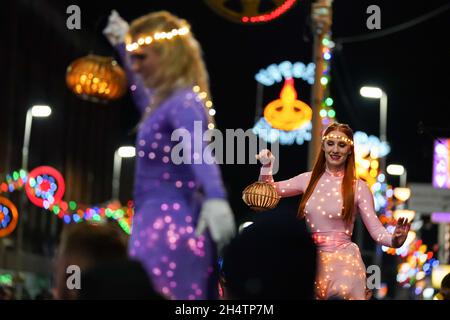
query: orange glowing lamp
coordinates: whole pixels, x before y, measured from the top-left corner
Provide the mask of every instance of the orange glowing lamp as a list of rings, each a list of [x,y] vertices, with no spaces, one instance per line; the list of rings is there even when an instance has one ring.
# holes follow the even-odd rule
[[[280,98],[269,103],[264,110],[264,118],[269,122],[272,127],[280,130],[289,131],[295,130],[300,128],[307,123],[311,121],[312,117],[312,109],[305,103],[303,101],[297,100],[297,93],[294,86],[294,78],[285,79],[284,85],[281,91]]]

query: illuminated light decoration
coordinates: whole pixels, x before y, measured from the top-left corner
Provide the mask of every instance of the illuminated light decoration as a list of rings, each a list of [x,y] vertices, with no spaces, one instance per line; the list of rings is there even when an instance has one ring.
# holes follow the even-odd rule
[[[127,79],[124,71],[112,57],[105,57],[90,54],[90,55],[77,59],[67,68],[66,77],[66,84],[70,90],[83,99],[95,102],[104,102],[117,99],[123,96],[127,90]]]
[[[0,184],[0,193],[7,193],[7,192],[11,193],[17,190],[18,190],[22,189],[28,178],[28,175],[26,171],[22,169],[23,170],[15,171],[11,174],[7,174],[6,177],[6,181],[1,183]]]
[[[42,166],[34,169],[29,173],[29,179],[25,186],[26,193],[30,201],[37,206],[43,208],[54,203],[59,203],[64,195],[65,187],[64,180],[60,172],[50,166]]]
[[[436,289],[440,289],[442,280],[446,275],[450,273],[450,265],[446,264],[441,264],[434,267],[431,274],[431,280],[432,286]]]
[[[257,24],[266,23],[278,18],[295,5],[298,0],[288,0],[272,1],[274,6],[269,10],[260,12],[260,0],[240,0],[241,6],[237,9],[228,5],[227,0],[205,0],[205,2],[214,12],[233,22],[243,24]]]
[[[12,274],[0,274],[0,285],[13,286],[13,278]]]
[[[394,164],[390,164],[389,166],[388,164],[386,171],[387,169],[388,174],[393,175],[399,176],[404,174],[405,170],[403,166],[401,165]]]
[[[62,201],[59,195],[55,195],[53,198],[53,203],[50,203],[48,199],[43,201],[44,208],[60,218],[64,220],[77,223],[83,221],[93,221],[96,219],[102,221],[105,217],[115,220],[127,234],[130,234],[132,219],[134,213],[133,206],[133,201],[128,201],[127,207],[121,207],[120,203],[112,202],[105,208],[96,208],[94,209],[88,208],[84,210],[79,209],[79,205],[74,201]],[[23,189],[29,175],[25,170],[20,170],[17,176],[17,171],[6,175],[6,182],[0,183],[0,190],[3,192],[13,192]],[[38,179],[35,175],[35,170],[44,168],[46,167],[39,167],[31,172],[33,179],[30,179],[30,187],[36,188],[39,183],[45,183],[45,179],[41,177]],[[37,200],[38,204],[32,203],[40,207],[41,202]],[[51,172],[52,178],[55,173],[57,172]],[[48,169],[43,171],[50,173]],[[68,215],[68,219],[64,217]],[[43,192],[40,193],[42,196]]]
[[[434,293],[434,289],[432,288],[427,288],[423,290],[423,297],[425,300],[429,300],[433,297]]]
[[[433,171],[433,186],[436,188],[450,188],[450,139],[441,138],[435,140],[434,145]]]
[[[297,93],[294,87],[292,78],[286,80],[280,94],[280,98],[269,103],[264,110],[264,117],[257,122],[252,130],[257,135],[266,141],[272,143],[279,140],[281,144],[303,144],[305,140],[311,140],[311,135],[312,123],[311,125],[312,112],[311,108],[305,103],[297,99]]]
[[[280,99],[275,100],[268,104],[264,110],[264,118],[276,129],[287,131],[295,130],[302,127],[312,119],[312,110],[307,104],[297,99],[297,93],[294,86],[294,80],[291,78],[286,80],[280,94]]]
[[[314,83],[315,69],[315,64],[310,62],[307,66],[304,63],[300,62],[291,63],[290,61],[284,61],[279,64],[271,64],[266,68],[259,71],[255,76],[255,80],[265,86],[271,86],[276,83],[280,83],[284,80],[292,78],[302,79],[311,85]]]
[[[408,222],[410,222],[414,219],[415,215],[415,211],[411,210],[395,210],[393,214],[393,216],[395,220],[399,220],[399,218],[404,218],[408,219]]]
[[[283,145],[291,145],[295,143],[301,145],[306,141],[310,141],[312,137],[311,135],[312,125],[311,123],[306,123],[304,127],[294,130],[290,131],[286,131],[275,129],[268,123],[264,117],[258,121],[252,129],[253,133],[269,143],[274,143],[278,141]]]
[[[422,240],[415,239],[415,233],[413,234],[408,233],[408,236],[403,246],[397,249],[382,247],[383,251],[393,255],[399,255],[405,259],[398,267],[397,281],[402,287],[407,288],[413,285],[417,288],[421,288],[426,277],[432,275],[433,270],[439,266],[439,261],[434,258],[434,253],[431,251],[427,251],[427,246],[422,243]],[[405,244],[409,242],[409,245]]]
[[[410,198],[411,194],[411,190],[408,188],[404,188],[398,187],[394,189],[394,197],[403,202],[407,201]]]
[[[178,29],[173,29],[167,32],[157,32],[151,35],[141,35],[136,42],[131,42],[130,36],[126,40],[126,51],[132,52],[136,50],[140,47],[149,45],[156,41],[165,40],[169,40],[176,37],[180,36],[184,36],[190,32],[189,27],[182,27]]]
[[[335,122],[336,112],[332,107],[334,103],[333,99],[329,95],[330,69],[331,65],[330,62],[332,58],[332,52],[335,45],[331,38],[331,33],[329,30],[323,37],[322,42],[323,48],[322,46],[323,69],[320,79],[320,82],[322,86],[323,93],[323,99],[321,103],[321,107],[322,109],[320,113],[322,126],[322,129],[325,129],[330,123]]]
[[[7,236],[13,232],[17,225],[18,219],[18,212],[16,206],[8,199],[4,197],[0,196],[0,238]]]
[[[207,109],[208,113],[211,118],[208,119],[208,123],[207,127],[211,130],[215,128],[214,119],[215,114],[216,116],[216,110],[213,105],[212,101],[208,98],[208,96],[207,92],[201,90],[201,89],[198,85],[194,85],[192,89],[193,92],[196,93],[198,98],[203,101]]]
[[[376,297],[377,299],[381,299],[385,298],[388,292],[388,287],[386,283],[381,283],[381,285],[379,289],[378,289],[376,293]]]
[[[450,223],[450,212],[433,212],[431,215],[431,221],[434,223]]]
[[[354,144],[357,177],[366,181],[371,186],[378,181],[382,186],[386,186],[385,181],[385,174],[378,172],[379,167],[379,163],[378,159],[386,156],[390,151],[390,145],[386,142],[381,142],[379,138],[375,136],[369,136],[365,133],[360,131],[356,131],[353,138]],[[385,207],[380,202],[375,199],[375,205],[377,209]]]
[[[346,143],[352,145],[353,147],[354,142],[350,139],[346,137],[338,135],[333,134],[329,134],[322,137],[322,141],[324,141],[330,139],[335,139],[346,142]]]

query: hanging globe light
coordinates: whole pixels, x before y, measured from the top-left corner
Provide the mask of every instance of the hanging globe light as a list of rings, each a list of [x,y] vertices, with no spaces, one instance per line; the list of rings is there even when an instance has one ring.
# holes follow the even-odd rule
[[[67,69],[66,76],[66,81],[67,85],[75,94],[84,99],[96,102],[104,102],[117,99],[121,97],[125,94],[127,87],[127,81],[125,73],[116,61],[111,57],[106,57],[90,54],[72,62]]]

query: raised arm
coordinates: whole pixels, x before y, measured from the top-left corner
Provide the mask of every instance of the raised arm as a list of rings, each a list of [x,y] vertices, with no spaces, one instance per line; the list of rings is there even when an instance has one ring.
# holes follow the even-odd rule
[[[136,106],[141,113],[145,112],[145,108],[149,106],[151,98],[152,92],[149,88],[146,88],[140,76],[132,70],[131,63],[131,58],[127,52],[125,43],[121,43],[115,46],[115,47],[120,57],[121,62],[124,69],[126,73],[128,84],[131,94],[133,100]]]
[[[260,172],[259,181],[262,181],[270,183],[275,187],[277,192],[280,197],[290,197],[298,195],[303,193],[308,182],[310,177],[310,173],[303,173],[296,176],[290,179],[281,181],[275,182],[273,178],[272,171],[273,164],[275,160],[272,154],[268,155],[266,154],[266,150],[262,150],[257,157],[262,163],[267,162],[261,168]]]
[[[389,247],[393,247],[392,241],[393,237],[386,229],[379,220],[374,208],[374,203],[373,196],[369,187],[364,181],[358,179],[356,192],[357,198],[357,202],[359,211],[364,224],[369,232],[372,238],[378,243],[385,246]]]
[[[140,76],[133,71],[131,65],[131,60],[126,50],[125,42],[125,37],[129,29],[128,24],[114,9],[109,16],[108,23],[103,32],[103,33],[118,53],[127,77],[129,87],[131,91],[131,95],[136,106],[141,113],[146,112],[145,108],[150,105],[151,95],[151,91],[147,88],[145,86]]]

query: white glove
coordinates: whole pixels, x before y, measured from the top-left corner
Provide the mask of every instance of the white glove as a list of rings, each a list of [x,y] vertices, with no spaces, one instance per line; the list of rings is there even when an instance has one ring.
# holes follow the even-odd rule
[[[127,22],[121,17],[116,10],[112,10],[108,20],[108,24],[103,31],[103,33],[107,38],[113,47],[118,44],[123,43],[127,34],[129,30],[129,26]]]
[[[204,202],[201,210],[197,227],[195,232],[198,237],[208,228],[213,240],[216,243],[219,254],[224,247],[228,244],[235,234],[235,225],[233,213],[227,201],[223,199],[209,199]]]

